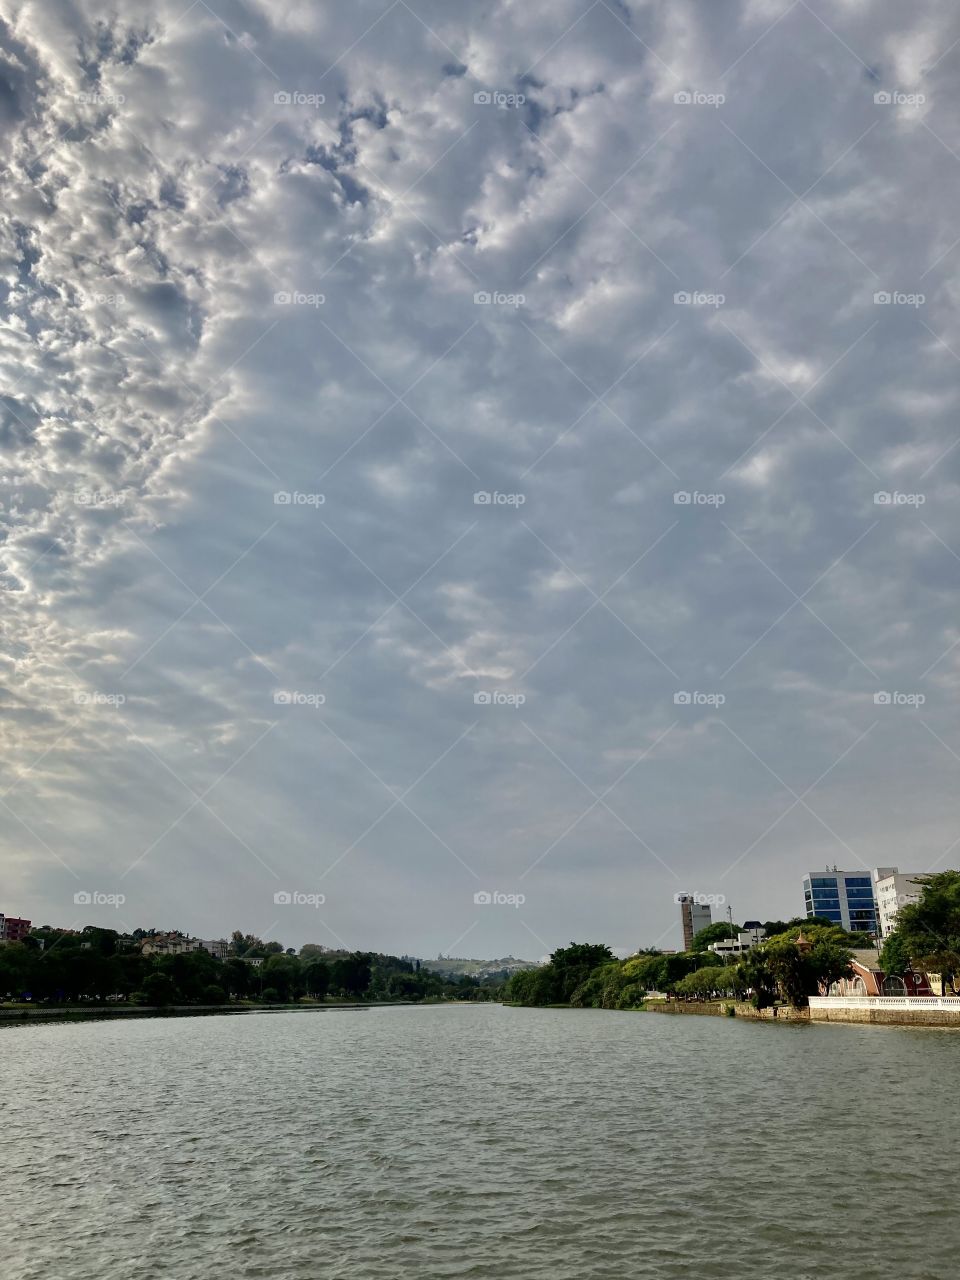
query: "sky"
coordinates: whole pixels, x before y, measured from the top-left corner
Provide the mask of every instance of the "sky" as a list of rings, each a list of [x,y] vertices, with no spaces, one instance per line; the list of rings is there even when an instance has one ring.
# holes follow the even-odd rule
[[[960,422],[959,418],[960,13],[952,0],[372,0],[124,0],[0,0],[0,258],[0,911],[62,926],[158,927],[422,955],[539,957],[571,941],[605,941],[618,950],[680,946],[678,892],[706,894],[717,918],[785,918],[803,911],[802,873],[825,866],[934,870],[958,866],[960,766]]]

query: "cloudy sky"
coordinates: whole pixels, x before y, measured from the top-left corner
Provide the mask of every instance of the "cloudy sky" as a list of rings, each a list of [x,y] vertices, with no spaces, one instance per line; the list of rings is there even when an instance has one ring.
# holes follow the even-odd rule
[[[960,14],[952,0],[338,0],[0,0],[3,201],[0,462],[0,910],[62,925],[165,926],[216,937],[238,927],[270,937],[413,953],[536,957],[573,939],[678,946],[677,891],[725,896],[737,919],[796,914],[806,868],[956,867],[960,778],[959,286]],[[123,905],[74,905],[83,893],[124,896]]]

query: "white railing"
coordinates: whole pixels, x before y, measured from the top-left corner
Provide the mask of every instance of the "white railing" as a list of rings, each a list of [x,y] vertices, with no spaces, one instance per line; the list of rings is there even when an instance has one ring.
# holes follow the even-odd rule
[[[810,1008],[829,1009],[853,1008],[860,1009],[873,1009],[896,1008],[919,1010],[944,1009],[960,1011],[960,997],[916,996],[829,996],[825,997],[809,997]]]

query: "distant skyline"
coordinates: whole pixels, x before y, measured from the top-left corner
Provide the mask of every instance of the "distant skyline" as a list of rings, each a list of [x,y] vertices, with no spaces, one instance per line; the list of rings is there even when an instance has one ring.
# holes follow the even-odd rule
[[[955,3],[577,0],[392,0],[274,4],[261,0],[124,0],[113,17],[92,0],[0,0],[3,294],[0,334],[0,906],[59,924],[157,925],[217,938],[229,930],[394,953],[540,956],[572,940],[677,947],[681,890],[725,897],[739,920],[802,914],[801,875],[812,867],[958,866],[960,754],[960,378],[960,232],[960,14]]]

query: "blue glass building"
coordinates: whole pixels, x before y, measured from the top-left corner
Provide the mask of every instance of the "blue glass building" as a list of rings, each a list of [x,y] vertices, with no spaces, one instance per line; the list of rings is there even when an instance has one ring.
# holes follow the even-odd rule
[[[876,903],[871,875],[867,872],[846,872],[835,869],[831,871],[810,872],[803,877],[805,912],[807,917],[816,916],[823,917],[850,931],[876,933],[878,928]]]

